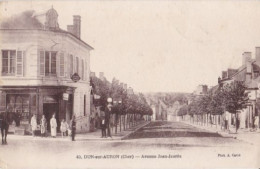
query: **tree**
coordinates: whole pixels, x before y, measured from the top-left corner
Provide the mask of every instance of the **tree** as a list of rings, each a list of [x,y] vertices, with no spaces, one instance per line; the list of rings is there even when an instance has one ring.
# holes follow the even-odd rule
[[[249,101],[248,94],[246,91],[247,88],[244,82],[236,81],[226,85],[222,88],[224,99],[224,104],[227,111],[233,114],[235,114],[236,122],[236,133],[239,127],[239,120],[237,114],[238,110],[241,110],[247,107],[248,99]]]

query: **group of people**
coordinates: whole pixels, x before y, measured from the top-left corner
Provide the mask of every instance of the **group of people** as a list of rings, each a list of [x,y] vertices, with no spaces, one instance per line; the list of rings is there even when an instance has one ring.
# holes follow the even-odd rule
[[[72,141],[75,141],[76,127],[76,125],[75,116],[73,116],[70,122],[70,125],[63,119],[60,126],[61,135],[62,137],[67,136],[67,132],[69,136],[70,134],[72,138]],[[54,139],[57,135],[57,127],[58,127],[56,118],[54,113],[52,117],[50,120],[50,125],[51,135]],[[46,137],[47,131],[47,121],[44,114],[42,117],[40,121],[40,129],[41,135],[42,137]],[[38,124],[37,123],[37,119],[35,114],[34,114],[31,119],[31,125],[33,138],[35,136]]]

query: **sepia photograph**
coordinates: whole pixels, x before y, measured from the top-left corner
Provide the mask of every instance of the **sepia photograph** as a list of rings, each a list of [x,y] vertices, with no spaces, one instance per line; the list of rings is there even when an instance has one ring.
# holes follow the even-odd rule
[[[4,0],[0,2],[0,127],[1,131],[0,152],[0,169],[152,169],[193,168],[249,168],[256,169],[260,167],[260,25],[260,1],[186,0],[95,0],[24,0],[20,1]]]

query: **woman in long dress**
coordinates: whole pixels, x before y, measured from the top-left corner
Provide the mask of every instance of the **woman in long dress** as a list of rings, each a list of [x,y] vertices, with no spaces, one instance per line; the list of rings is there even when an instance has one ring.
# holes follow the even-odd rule
[[[36,115],[34,114],[31,119],[31,123],[32,131],[33,138],[35,135],[35,133],[37,129],[37,122]]]
[[[56,137],[57,129],[57,122],[55,116],[55,115],[54,113],[50,121],[51,131],[51,135],[52,137]]]
[[[46,119],[44,115],[42,115],[41,124],[40,122],[41,132],[41,136],[43,136],[41,137],[46,136],[47,124],[47,123]]]

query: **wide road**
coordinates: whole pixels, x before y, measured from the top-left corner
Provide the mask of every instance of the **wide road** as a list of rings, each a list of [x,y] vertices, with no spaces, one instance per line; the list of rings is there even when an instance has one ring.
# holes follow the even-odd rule
[[[131,168],[134,166],[139,168],[145,166],[148,168],[172,168],[172,163],[179,167],[188,167],[192,166],[209,167],[224,167],[233,166],[238,167],[245,163],[246,166],[253,165],[258,161],[253,157],[257,157],[257,148],[247,143],[231,138],[222,137],[216,133],[209,132],[201,129],[195,128],[187,124],[176,122],[152,122],[131,135],[127,140],[112,140],[108,139],[100,140],[79,140],[72,142],[67,139],[61,140],[34,138],[26,136],[19,137],[9,136],[9,144],[4,146],[0,146],[0,168],[8,167],[9,168],[91,168],[95,167],[104,168],[123,168]],[[104,155],[112,155],[105,158]],[[95,159],[94,156],[98,156],[99,159]]]

